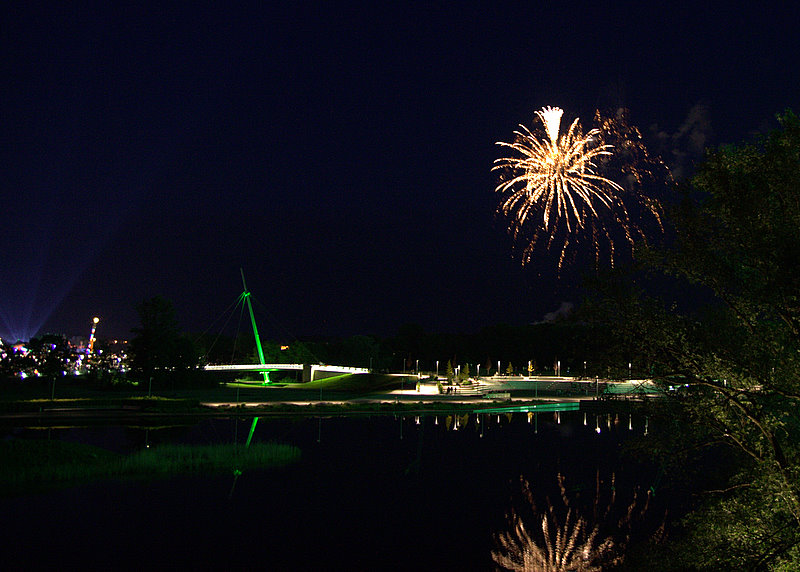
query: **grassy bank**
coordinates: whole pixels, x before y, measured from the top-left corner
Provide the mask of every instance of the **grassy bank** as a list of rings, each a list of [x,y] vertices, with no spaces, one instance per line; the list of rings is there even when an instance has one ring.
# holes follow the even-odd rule
[[[322,414],[332,415],[377,414],[412,413],[437,413],[470,412],[476,409],[476,404],[467,402],[447,401],[387,401],[378,402],[352,401],[346,402],[312,402],[301,405],[281,402],[261,404],[257,407],[243,406],[218,407],[214,409],[224,414],[253,416],[269,414],[302,414],[313,416]],[[496,403],[504,404],[508,402],[495,402],[487,400],[485,404],[477,404],[483,407]],[[531,404],[542,402],[531,400]]]
[[[196,408],[201,402],[244,401],[269,401],[275,399],[275,390],[295,391],[299,394],[304,391],[344,392],[355,397],[361,394],[388,390],[403,385],[400,377],[381,374],[345,374],[307,383],[277,383],[266,387],[256,383],[223,383],[213,388],[181,389],[155,389],[149,397],[146,391],[128,386],[117,388],[100,388],[88,386],[80,381],[68,378],[57,383],[54,390],[50,382],[38,381],[0,383],[0,413],[33,412],[52,407],[121,407],[159,411],[176,411]]]
[[[55,399],[51,399],[49,386],[41,384],[16,384],[0,387],[0,424],[16,424],[20,418],[33,419],[45,425],[79,418],[101,422],[130,423],[132,418],[138,417],[142,423],[162,423],[161,419],[172,415],[183,419],[221,414],[244,416],[275,414],[301,414],[312,415],[415,412],[436,413],[461,412],[503,403],[497,400],[468,398],[472,403],[460,400],[459,396],[425,395],[414,396],[408,392],[402,399],[388,391],[404,386],[411,390],[417,378],[379,374],[346,374],[307,383],[278,383],[266,386],[256,383],[227,383],[215,388],[167,390],[161,389],[149,397],[142,392],[129,389],[104,390],[66,382],[56,388]],[[554,392],[538,391],[536,397],[529,391],[515,391],[516,405],[541,403],[541,398],[560,396]],[[202,403],[227,404],[217,407],[207,407]],[[603,408],[617,407],[603,401]]]
[[[231,444],[199,446],[179,445],[161,445],[125,455],[88,445],[54,440],[35,440],[13,439],[0,442],[0,494],[10,495],[113,478],[162,478],[188,474],[203,475],[231,473],[248,469],[284,466],[299,459],[300,451],[297,447],[275,443],[254,443],[249,447]]]
[[[315,390],[324,389],[334,391],[367,392],[387,390],[401,387],[404,378],[406,386],[417,381],[415,376],[404,376],[370,373],[360,373],[358,374],[343,374],[305,383],[286,384],[283,386],[289,388],[293,387],[308,390]]]

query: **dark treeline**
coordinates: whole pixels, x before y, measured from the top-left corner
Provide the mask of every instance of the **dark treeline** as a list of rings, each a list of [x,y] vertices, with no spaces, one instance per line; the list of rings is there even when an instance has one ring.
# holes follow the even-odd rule
[[[628,375],[632,357],[624,352],[609,350],[612,329],[568,318],[555,322],[516,326],[502,324],[487,327],[476,333],[433,333],[416,324],[403,325],[394,336],[385,338],[363,335],[340,338],[312,338],[289,341],[261,340],[266,363],[327,363],[399,372],[419,370],[423,372],[435,372],[438,360],[440,373],[444,373],[448,361],[453,367],[469,365],[471,374],[496,374],[499,360],[501,373],[508,373],[510,364],[513,373],[528,374],[529,362],[533,373],[552,374],[559,365],[562,375],[589,376]],[[222,337],[212,340],[203,336],[197,337],[200,352],[208,363],[254,363],[258,361],[253,333],[240,333],[236,338]],[[633,374],[644,375],[647,371],[647,363],[632,363]]]

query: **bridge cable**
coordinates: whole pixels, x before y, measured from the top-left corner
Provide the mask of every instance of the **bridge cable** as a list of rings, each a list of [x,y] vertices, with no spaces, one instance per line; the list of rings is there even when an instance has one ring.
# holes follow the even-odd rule
[[[263,303],[251,293],[250,297],[252,302],[255,302],[262,314],[266,316],[278,333],[285,335],[290,339],[292,343],[296,342],[302,344],[301,340],[281,324],[277,320],[267,309]],[[306,352],[318,363],[322,363],[318,356],[311,351],[307,345],[303,344]]]
[[[231,359],[230,358],[231,363],[235,363],[235,356],[239,339],[239,335],[241,331],[241,324],[244,318],[244,310],[245,308],[244,299],[241,295],[237,301],[237,304],[241,303],[239,318],[234,338],[234,342],[232,350]]]
[[[214,325],[220,321],[223,317],[227,315],[227,318],[214,339],[212,343],[206,351],[206,360],[208,360],[208,354],[213,349],[233,315],[236,306],[239,302],[238,298],[233,302],[216,318],[215,318],[207,328],[194,339],[196,345],[211,329]]]

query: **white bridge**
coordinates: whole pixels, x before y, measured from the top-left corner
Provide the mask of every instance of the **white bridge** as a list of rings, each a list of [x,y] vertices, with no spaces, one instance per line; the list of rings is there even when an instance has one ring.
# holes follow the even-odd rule
[[[361,374],[370,372],[369,368],[359,368],[355,367],[317,364],[290,364],[281,363],[277,364],[242,364],[220,365],[206,365],[204,369],[207,371],[248,371],[259,372],[282,371],[302,371],[302,381],[307,382],[343,374]]]

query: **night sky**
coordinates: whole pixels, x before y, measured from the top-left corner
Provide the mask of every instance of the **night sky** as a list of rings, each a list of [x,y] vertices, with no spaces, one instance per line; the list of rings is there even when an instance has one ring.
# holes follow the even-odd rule
[[[92,316],[102,317],[98,337],[126,337],[137,322],[136,303],[158,294],[173,301],[182,328],[197,332],[212,328],[241,291],[240,267],[263,310],[265,335],[391,335],[404,323],[418,323],[430,331],[470,331],[501,322],[520,324],[538,321],[565,302],[579,302],[574,280],[520,265],[495,211],[493,160],[501,155],[494,142],[510,140],[519,123],[532,125],[534,111],[550,104],[588,125],[596,108],[628,107],[633,122],[679,175],[688,172],[704,146],[739,142],[776,125],[774,115],[790,106],[799,112],[800,36],[796,17],[764,4],[653,8],[645,2],[547,3],[405,3],[377,8],[383,3],[287,3],[282,7],[195,3],[170,8],[144,2],[123,8],[104,3],[71,7],[12,1],[0,8],[2,39],[2,188],[0,208],[0,338],[25,339],[45,332],[88,335]]]

